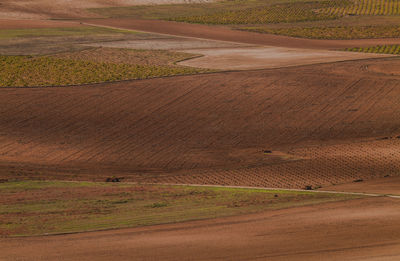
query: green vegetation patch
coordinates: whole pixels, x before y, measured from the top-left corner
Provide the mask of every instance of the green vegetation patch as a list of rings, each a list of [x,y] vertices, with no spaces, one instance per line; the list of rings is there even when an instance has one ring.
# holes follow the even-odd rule
[[[347,51],[357,52],[372,53],[387,54],[391,54],[400,55],[400,45],[377,45],[379,46],[365,47],[360,47],[350,48],[344,49]]]
[[[0,87],[6,87],[10,86],[17,87],[40,86],[59,86],[118,81],[122,80],[139,79],[198,73],[207,71],[208,70],[164,64],[160,65],[152,63],[147,64],[143,63],[124,63],[116,61],[112,62],[98,60],[84,59],[79,59],[75,57],[66,58],[54,56],[4,56],[0,55]],[[157,61],[157,52],[153,58]],[[112,60],[112,57],[107,58]]]
[[[23,182],[9,182],[0,184],[0,235],[7,236],[36,235],[60,233],[90,231],[104,229],[142,226],[236,215],[261,211],[358,198],[360,196],[322,193],[259,190],[253,189],[215,188],[203,187],[141,185],[79,182],[21,181]]]
[[[348,26],[326,27],[304,27],[276,28],[254,27],[245,27],[240,29],[242,30],[251,31],[261,33],[266,33],[296,37],[316,39],[361,39],[384,38],[393,38],[400,37],[400,26],[394,25],[387,26]]]
[[[124,30],[113,29],[107,28],[88,26],[83,26],[81,27],[54,28],[27,29],[14,29],[0,30],[0,39],[20,38],[35,37],[46,37],[69,36],[75,36],[98,35],[123,34],[135,34],[135,32]]]

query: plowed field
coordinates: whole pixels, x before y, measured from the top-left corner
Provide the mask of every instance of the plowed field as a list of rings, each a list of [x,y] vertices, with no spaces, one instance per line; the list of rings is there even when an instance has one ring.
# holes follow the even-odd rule
[[[384,68],[398,65],[398,60],[389,59],[328,64],[245,72],[220,73],[126,82],[79,87],[28,89],[0,89],[0,160],[4,178],[19,177],[103,180],[106,176],[120,175],[131,181],[156,182],[245,185],[283,187],[295,187],[327,185],[400,173],[399,155],[400,139],[400,104],[398,100],[400,93],[400,77],[395,75],[384,75],[368,70],[370,64]],[[269,149],[273,153],[263,153]]]

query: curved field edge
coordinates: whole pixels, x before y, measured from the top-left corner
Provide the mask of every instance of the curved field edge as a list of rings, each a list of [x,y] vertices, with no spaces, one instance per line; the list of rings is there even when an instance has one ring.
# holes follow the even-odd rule
[[[177,55],[171,52],[143,51],[135,50],[133,54],[137,59],[130,59],[127,55],[125,60],[112,53],[109,59],[102,59],[90,54],[81,56],[77,55],[35,56],[8,56],[0,55],[0,87],[33,87],[56,86],[65,86],[97,83],[114,82],[127,80],[142,79],[202,73],[209,72],[209,70],[180,66],[176,65],[177,62],[188,59],[193,58],[197,56],[187,54]],[[165,61],[163,63],[157,62],[157,58]]]
[[[50,181],[15,181],[0,184],[0,236],[26,236],[68,233],[143,226],[213,218],[252,213],[263,211],[352,199],[363,197],[359,195],[352,195],[291,191],[206,187],[184,186],[148,185],[115,183],[72,182]]]

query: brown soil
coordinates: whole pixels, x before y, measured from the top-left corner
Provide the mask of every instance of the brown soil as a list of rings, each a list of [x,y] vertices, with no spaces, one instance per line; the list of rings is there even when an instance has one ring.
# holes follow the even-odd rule
[[[386,198],[370,198],[356,200],[267,212],[258,214],[176,224],[70,235],[66,235],[30,238],[0,239],[0,260],[19,260],[28,257],[32,260],[108,260],[112,259],[125,260],[260,260],[308,260],[361,260],[365,261],[398,260],[400,256],[400,211],[398,200]]]
[[[400,176],[390,176],[389,173],[386,177],[369,180],[356,180],[350,183],[334,186],[329,186],[323,189],[325,190],[345,192],[357,192],[366,193],[387,194],[400,196]]]
[[[398,140],[400,119],[398,77],[366,72],[362,69],[371,64],[395,64],[392,59],[329,64],[247,72],[233,72],[107,84],[84,87],[25,89],[4,88],[0,90],[0,101],[2,105],[0,121],[0,163],[2,167],[2,178],[52,178],[102,180],[113,174],[126,177],[130,181],[246,185],[301,188],[306,185],[325,185],[349,182],[359,178],[368,179],[386,175],[400,173],[399,154],[400,138]],[[280,153],[270,155],[263,153],[265,149]]]
[[[290,37],[266,34],[255,33],[230,29],[222,26],[212,26],[164,21],[155,20],[119,19],[113,19],[82,20],[82,22],[95,25],[109,26],[113,27],[165,34],[216,40],[237,42],[249,44],[265,45],[282,47],[316,49],[341,49],[349,47],[358,47],[379,45],[386,44],[400,44],[400,39],[376,39],[354,40],[319,40],[295,38]]]

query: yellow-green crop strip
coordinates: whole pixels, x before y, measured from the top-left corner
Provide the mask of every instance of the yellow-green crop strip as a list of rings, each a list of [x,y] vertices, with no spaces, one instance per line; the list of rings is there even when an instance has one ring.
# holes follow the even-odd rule
[[[244,27],[239,29],[243,30],[262,33],[266,33],[296,37],[316,39],[336,39],[340,40],[349,39],[362,39],[385,38],[393,38],[400,37],[400,26],[396,25],[389,25],[387,26],[347,26],[325,27],[300,27],[278,28],[268,28],[260,26]]]
[[[345,49],[346,51],[359,52],[370,53],[389,54],[400,55],[400,45],[378,45],[380,46],[365,47],[361,47],[349,48]]]
[[[144,185],[79,182],[39,181],[21,181],[19,182],[8,182],[0,184],[0,236],[21,236],[90,231],[105,229],[142,226],[228,216],[252,213],[262,211],[352,199],[362,197],[353,195],[269,190],[200,187]]]
[[[314,21],[332,19],[338,18],[335,14],[314,12],[314,10],[325,6],[325,2],[297,2],[293,3],[287,3],[270,6],[239,10],[222,12],[218,13],[195,16],[190,16],[170,18],[169,20],[184,22],[210,24],[257,24],[280,23],[284,23],[308,21]]]
[[[366,15],[370,16],[387,15],[400,15],[400,0],[353,0],[352,3],[344,6],[335,4],[335,1],[331,1],[332,6],[324,9],[318,10],[322,13],[333,15],[343,16],[348,15]]]
[[[133,79],[143,79],[155,77],[161,77],[186,74],[192,74],[204,71],[195,68],[172,66],[142,65],[112,63],[88,61],[71,59],[64,59],[47,56],[32,57],[32,56],[0,56],[0,87],[58,86],[108,82]]]

